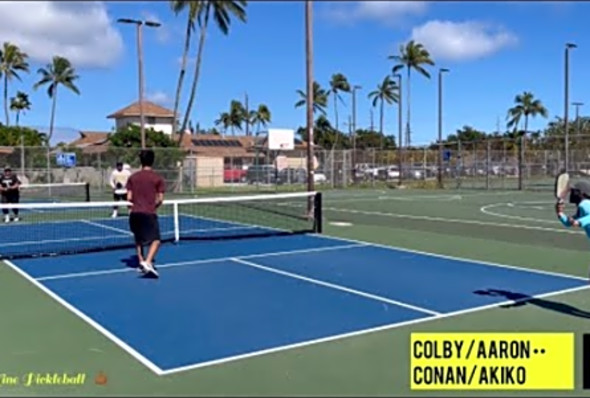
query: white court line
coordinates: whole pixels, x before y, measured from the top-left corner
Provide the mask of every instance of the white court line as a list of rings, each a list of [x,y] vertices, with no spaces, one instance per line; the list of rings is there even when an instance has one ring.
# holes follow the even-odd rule
[[[464,263],[517,270],[532,273],[542,274],[556,277],[572,279],[584,281],[588,281],[588,278],[562,273],[535,269],[517,266],[503,264],[473,259],[458,257],[453,256],[427,252],[406,248],[369,242],[365,242],[353,239],[329,235],[310,234],[310,236],[319,236],[344,242],[355,243],[361,243],[367,246],[405,252],[428,257],[441,258]]]
[[[524,221],[530,221],[540,223],[556,224],[560,224],[559,220],[555,219],[554,221],[550,220],[519,216],[511,215],[504,214],[489,210],[495,208],[503,206],[513,207],[514,205],[523,204],[536,204],[540,202],[518,202],[516,203],[496,203],[487,205],[480,208],[480,212],[494,217]],[[584,231],[571,231],[569,232],[584,234]]]
[[[133,235],[130,231],[102,224],[101,224],[87,220],[81,220],[81,222],[91,225],[110,230],[123,233],[127,235]]]
[[[566,229],[560,229],[537,226],[533,226],[518,224],[509,224],[474,220],[464,219],[456,219],[431,216],[425,216],[382,212],[357,210],[334,207],[323,207],[323,210],[347,213],[353,214],[372,215],[395,218],[402,218],[419,220],[466,224],[485,226],[491,226],[508,228],[519,229],[536,230],[548,232],[553,232],[571,234],[578,234],[579,232]]]
[[[161,269],[211,263],[227,261],[237,258],[242,259],[251,259],[278,256],[297,254],[302,254],[327,251],[349,249],[354,248],[365,247],[368,245],[361,243],[354,243],[345,245],[321,247],[317,248],[309,248],[296,250],[273,252],[240,256],[231,256],[188,261],[158,265],[156,268]],[[37,278],[38,281],[54,280],[105,275],[132,272],[136,270],[125,268],[112,269],[97,271],[91,271],[75,273],[55,275]]]
[[[231,261],[268,272],[285,276],[326,287],[367,298],[378,301],[397,306],[432,315],[441,315],[441,313],[432,310],[383,297],[358,290],[308,277],[294,273],[289,272],[276,269],[235,257],[230,259]]]
[[[107,235],[105,236],[94,237],[76,238],[61,239],[45,240],[23,241],[6,243],[0,244],[0,247],[20,246],[21,245],[32,244],[36,245],[50,243],[57,243],[70,242],[84,241],[101,240],[115,238],[121,238],[121,235]]]
[[[582,290],[590,288],[590,285],[585,285],[546,293],[516,300],[508,300],[501,302],[442,314],[435,316],[427,316],[422,318],[401,322],[389,324],[377,327],[364,329],[346,333],[324,337],[287,345],[233,356],[184,366],[176,368],[168,369],[162,371],[160,376],[164,376],[197,369],[260,356],[277,353],[284,351],[296,349],[333,341],[337,341],[353,337],[414,325],[421,324],[433,321],[482,311],[533,299],[541,299]]]
[[[118,346],[157,375],[163,375],[163,370],[156,365],[104,327],[85,314],[80,310],[58,295],[10,261],[6,260],[3,260],[9,267],[42,291],[64,307],[101,333]]]

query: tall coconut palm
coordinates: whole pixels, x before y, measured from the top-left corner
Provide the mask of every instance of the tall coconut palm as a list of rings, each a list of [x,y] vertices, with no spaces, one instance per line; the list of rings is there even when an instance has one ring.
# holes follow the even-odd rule
[[[529,117],[543,116],[541,117],[547,118],[548,113],[547,110],[539,99],[535,99],[533,94],[530,92],[524,92],[516,96],[514,100],[515,106],[509,109],[507,117],[508,119],[507,128],[517,130],[521,120],[524,116],[524,132],[527,133],[528,129],[528,123]]]
[[[8,89],[9,80],[10,81],[15,78],[20,81],[19,72],[29,72],[29,65],[27,61],[28,55],[20,50],[16,45],[8,42],[4,42],[2,47],[0,50],[0,76],[3,76],[4,83],[3,92],[6,126],[10,125],[9,114]]]
[[[314,115],[317,111],[323,115],[327,114],[326,113],[326,109],[328,104],[328,92],[320,86],[320,84],[314,81],[313,86],[313,109]],[[302,98],[296,102],[295,107],[300,107],[306,104],[307,100],[307,93],[301,90],[297,90],[298,95]]]
[[[232,131],[232,135],[236,136],[235,135],[235,129],[242,130],[242,124],[247,121],[247,116],[245,109],[243,105],[240,101],[236,100],[232,100],[230,104],[229,116],[230,120],[230,127]]]
[[[180,135],[179,140],[181,140],[189,120],[196,94],[196,91],[199,79],[204,46],[209,20],[212,18],[220,31],[226,36],[229,32],[232,16],[243,22],[246,22],[246,12],[247,0],[204,0],[199,2],[199,6],[195,8],[196,19],[200,28],[200,34],[193,79],[189,99],[180,131]],[[191,3],[191,1],[186,1],[186,3]]]
[[[257,130],[259,133],[261,126],[265,126],[271,122],[272,115],[268,107],[264,104],[260,104],[256,110],[250,111],[249,119],[251,124],[257,126]]]
[[[372,107],[380,106],[380,124],[381,144],[383,147],[384,137],[384,107],[385,103],[390,104],[399,102],[399,88],[389,75],[383,79],[382,83],[377,86],[377,89],[368,94],[369,99],[372,99]]]
[[[174,105],[174,130],[176,131],[178,127],[178,111],[182,89],[188,61],[188,54],[190,50],[191,38],[195,28],[195,23],[201,7],[204,5],[204,1],[186,1],[172,0],[171,5],[172,11],[177,15],[178,15],[185,10],[188,10],[187,15],[187,23],[185,31],[185,38],[180,70],[176,90]]]
[[[23,92],[18,91],[15,97],[12,97],[10,103],[10,110],[16,113],[16,126],[18,127],[19,125],[20,113],[30,109],[31,103],[27,94]]]
[[[35,90],[42,86],[48,85],[47,93],[52,102],[51,114],[49,132],[47,139],[48,146],[53,134],[57,97],[59,85],[79,95],[81,93],[75,83],[79,78],[74,67],[72,65],[68,59],[60,56],[54,56],[51,63],[47,64],[45,68],[40,68],[37,72],[41,75],[41,79],[33,86]]]
[[[420,43],[410,40],[405,46],[400,44],[399,54],[387,57],[398,63],[391,69],[394,74],[406,67],[407,73],[407,84],[406,82],[407,101],[406,141],[407,146],[411,146],[411,104],[410,100],[411,74],[412,69],[416,70],[416,71],[430,80],[430,73],[425,69],[424,65],[434,66],[435,64],[426,48]]]
[[[345,103],[339,93],[341,92],[345,92],[347,93],[351,91],[351,86],[347,79],[344,75],[340,73],[335,73],[332,77],[330,81],[330,88],[327,93],[332,95],[334,100],[335,128],[337,132],[339,128],[338,119],[338,101]]]
[[[517,133],[521,118],[524,117],[524,135],[522,136],[519,154],[519,165],[518,169],[519,175],[519,189],[522,189],[523,170],[523,156],[525,149],[526,134],[528,130],[528,121],[529,117],[535,117],[539,115],[546,118],[548,114],[547,110],[540,100],[534,98],[534,95],[530,92],[524,92],[515,97],[515,106],[509,109],[507,117],[509,119],[507,125],[508,128],[514,128],[514,133]]]
[[[222,112],[217,120],[214,121],[215,125],[222,128],[223,130],[223,135],[225,135],[227,131],[227,130],[231,125],[231,118],[229,113],[227,112]]]

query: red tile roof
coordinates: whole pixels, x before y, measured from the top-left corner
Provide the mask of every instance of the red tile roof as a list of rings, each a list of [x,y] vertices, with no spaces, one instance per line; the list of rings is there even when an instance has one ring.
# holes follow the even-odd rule
[[[143,101],[143,110],[144,116],[149,117],[168,117],[173,118],[174,116],[173,111],[165,108],[149,101]],[[132,116],[140,116],[140,112],[139,101],[137,101],[128,106],[117,111],[106,117],[109,118],[116,118]]]

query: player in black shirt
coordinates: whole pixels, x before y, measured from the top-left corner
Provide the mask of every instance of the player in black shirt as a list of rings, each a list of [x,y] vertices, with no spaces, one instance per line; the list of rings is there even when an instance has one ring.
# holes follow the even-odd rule
[[[20,200],[20,191],[19,193],[20,181],[15,173],[14,175],[10,167],[6,166],[2,175],[0,175],[0,182],[1,204],[17,204]],[[10,217],[8,209],[3,208],[2,210],[6,223],[10,222]],[[19,221],[19,210],[13,207],[12,211],[14,215],[14,221]]]

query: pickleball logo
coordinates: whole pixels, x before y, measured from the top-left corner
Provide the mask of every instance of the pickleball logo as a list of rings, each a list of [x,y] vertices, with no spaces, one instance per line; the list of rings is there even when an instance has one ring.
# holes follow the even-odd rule
[[[574,333],[413,333],[411,337],[411,389],[416,390],[574,390]]]
[[[106,385],[108,381],[108,379],[105,373],[101,371],[101,372],[98,373],[95,378],[95,384],[100,385]]]

